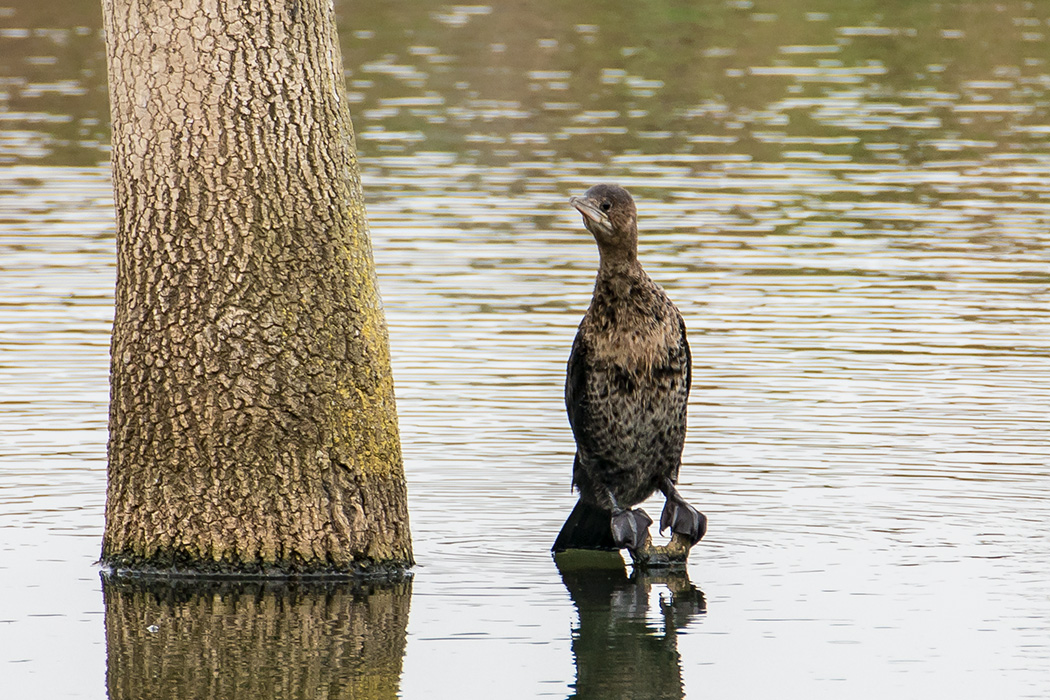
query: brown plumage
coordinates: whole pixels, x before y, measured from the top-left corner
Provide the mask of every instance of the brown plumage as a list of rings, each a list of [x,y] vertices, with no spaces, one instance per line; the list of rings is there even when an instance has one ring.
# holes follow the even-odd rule
[[[600,264],[591,303],[579,327],[568,363],[565,393],[566,406],[577,447],[572,481],[581,497],[554,544],[555,552],[571,548],[610,549],[642,546],[650,519],[642,510],[631,508],[659,489],[668,497],[661,520],[661,531],[668,526],[697,542],[706,530],[706,518],[686,503],[675,489],[686,431],[686,412],[691,379],[691,359],[683,318],[663,289],[646,274],[637,258],[637,213],[632,197],[622,187],[596,184],[582,196],[570,199],[599,246]]]

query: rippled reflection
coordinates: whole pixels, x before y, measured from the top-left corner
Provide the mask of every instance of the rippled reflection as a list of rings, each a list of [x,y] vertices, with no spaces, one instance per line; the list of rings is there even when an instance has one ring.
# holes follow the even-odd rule
[[[602,700],[638,700],[677,699],[685,697],[682,679],[681,659],[677,646],[678,632],[707,609],[703,592],[691,583],[685,571],[634,571],[629,577],[619,553],[569,551],[556,556],[556,564],[577,611],[578,621],[572,632],[572,648],[576,669],[576,680],[571,698]],[[659,590],[658,603],[654,604],[651,597]]]
[[[114,580],[103,577],[107,655],[107,683],[110,700],[213,698],[232,700],[343,698],[358,700],[391,700],[398,698],[412,581],[378,586],[358,586],[342,583],[226,583]]]

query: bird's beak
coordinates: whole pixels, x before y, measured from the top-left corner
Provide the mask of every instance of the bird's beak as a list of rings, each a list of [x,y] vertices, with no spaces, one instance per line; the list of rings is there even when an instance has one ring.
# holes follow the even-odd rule
[[[612,232],[612,226],[607,214],[599,209],[591,199],[583,197],[571,197],[569,201],[571,205],[575,208],[583,215],[586,228],[594,234],[597,229],[610,236]]]

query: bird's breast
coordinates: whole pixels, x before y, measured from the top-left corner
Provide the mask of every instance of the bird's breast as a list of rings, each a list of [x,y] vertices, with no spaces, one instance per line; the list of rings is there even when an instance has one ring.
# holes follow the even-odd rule
[[[678,322],[667,317],[657,320],[652,316],[632,318],[632,314],[623,313],[595,324],[588,338],[592,363],[599,367],[603,367],[618,374],[637,377],[650,375],[665,369],[680,352],[681,334]]]

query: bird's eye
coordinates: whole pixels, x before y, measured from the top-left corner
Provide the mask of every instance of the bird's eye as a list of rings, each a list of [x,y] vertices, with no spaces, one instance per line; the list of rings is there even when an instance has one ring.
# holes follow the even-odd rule
[[[611,207],[611,203],[607,201],[604,201],[600,206],[600,207],[603,212],[607,212],[609,211]]]

